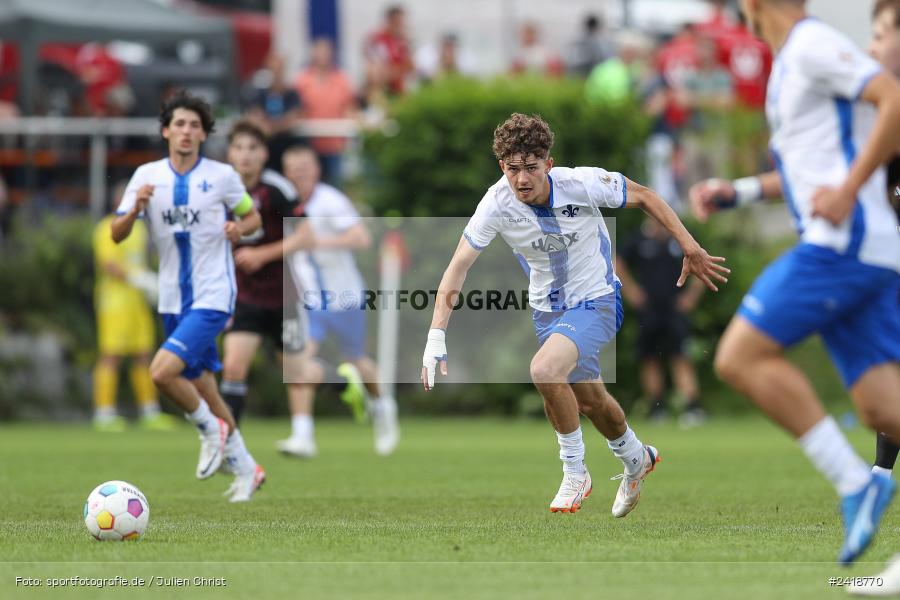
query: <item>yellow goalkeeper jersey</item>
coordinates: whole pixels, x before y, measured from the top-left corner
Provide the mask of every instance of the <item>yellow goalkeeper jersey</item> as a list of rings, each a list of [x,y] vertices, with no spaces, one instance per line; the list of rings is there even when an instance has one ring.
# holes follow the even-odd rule
[[[104,264],[116,264],[125,274],[148,270],[147,253],[147,229],[141,221],[136,221],[129,237],[117,244],[111,239],[111,223],[115,216],[110,215],[102,219],[96,226],[93,235],[93,245],[95,261],[95,303],[98,311],[113,310],[121,310],[138,306],[146,307],[147,302],[142,292],[124,280],[107,273]]]

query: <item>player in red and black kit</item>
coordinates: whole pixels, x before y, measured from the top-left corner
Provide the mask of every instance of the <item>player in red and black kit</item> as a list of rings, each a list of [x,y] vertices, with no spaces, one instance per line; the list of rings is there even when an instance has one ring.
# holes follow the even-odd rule
[[[223,378],[221,392],[238,422],[243,412],[247,390],[246,380],[251,362],[263,339],[268,338],[274,345],[278,353],[299,354],[305,342],[305,334],[300,322],[288,327],[284,322],[283,277],[283,242],[285,227],[284,218],[299,216],[303,212],[296,191],[291,183],[276,172],[264,168],[268,157],[266,135],[254,122],[242,120],[235,123],[228,135],[228,161],[240,175],[262,219],[262,227],[253,235],[242,238],[234,253],[238,294],[232,323],[224,338]]]

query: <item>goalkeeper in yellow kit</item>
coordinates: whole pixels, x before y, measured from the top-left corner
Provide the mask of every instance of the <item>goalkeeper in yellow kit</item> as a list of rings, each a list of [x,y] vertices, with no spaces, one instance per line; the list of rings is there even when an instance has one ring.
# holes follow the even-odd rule
[[[147,265],[147,230],[142,222],[136,223],[131,236],[118,245],[112,241],[109,225],[116,215],[110,214],[97,224],[93,233],[93,247],[95,259],[95,305],[99,356],[93,372],[94,428],[101,431],[112,432],[124,431],[127,422],[117,413],[116,405],[119,371],[123,359],[130,358],[129,374],[134,395],[140,408],[140,423],[144,428],[156,430],[169,430],[175,427],[175,418],[160,412],[156,391],[149,373],[150,356],[156,342],[154,322],[148,304],[146,294],[155,295],[156,277]],[[119,186],[114,194],[113,209],[119,202],[124,188]]]

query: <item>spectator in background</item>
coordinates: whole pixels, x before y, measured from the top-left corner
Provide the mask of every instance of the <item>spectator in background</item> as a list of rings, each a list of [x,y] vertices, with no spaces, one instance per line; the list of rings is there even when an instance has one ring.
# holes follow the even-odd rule
[[[646,219],[637,235],[628,241],[616,258],[616,270],[622,281],[622,294],[638,314],[639,329],[637,351],[640,364],[640,380],[643,393],[650,402],[650,418],[658,421],[667,417],[665,376],[663,370],[663,361],[667,361],[671,369],[674,385],[684,403],[681,422],[684,427],[703,423],[706,415],[699,403],[699,391],[695,369],[687,352],[690,324],[687,316],[696,306],[703,291],[703,284],[694,278],[687,287],[679,288],[673,283],[681,272],[683,259],[681,248],[657,222],[651,219]]]
[[[429,44],[422,47],[416,54],[417,71],[421,79],[428,82],[454,76],[469,76],[475,74],[474,61],[470,56],[460,49],[459,38],[455,33],[446,33],[441,36],[437,45]]]
[[[389,112],[390,96],[387,65],[376,61],[368,61],[365,66],[365,78],[359,94],[358,103],[361,109],[361,119],[364,126],[372,128],[376,127],[383,122]]]
[[[384,27],[372,34],[367,42],[365,52],[367,61],[380,63],[386,70],[388,89],[392,95],[401,95],[406,91],[408,80],[414,73],[414,69],[406,27],[406,14],[404,9],[397,4],[386,9]]]
[[[295,86],[303,105],[303,116],[307,119],[339,119],[351,117],[355,107],[355,98],[349,79],[346,74],[335,66],[333,44],[330,39],[320,38],[313,42],[311,65],[297,76]],[[314,137],[311,142],[320,159],[323,179],[332,185],[340,185],[342,178],[341,168],[342,156],[346,146],[346,139],[338,137]]]
[[[682,81],[682,87],[678,92],[682,97],[681,103],[691,110],[690,126],[683,137],[685,180],[698,181],[729,170],[729,161],[732,155],[724,119],[725,115],[734,105],[733,85],[730,73],[720,66],[717,60],[717,50],[714,40],[710,37],[702,35],[697,38],[697,68],[686,73]]]
[[[96,225],[93,236],[96,280],[95,285],[95,305],[99,356],[93,372],[94,426],[100,432],[122,432],[126,426],[125,420],[117,413],[116,405],[119,371],[123,359],[130,359],[130,379],[134,395],[140,408],[140,422],[143,427],[156,430],[172,430],[175,426],[174,418],[160,412],[155,388],[150,375],[150,354],[156,340],[154,322],[145,295],[156,295],[156,278],[147,263],[148,242],[147,231],[143,222],[136,222],[131,237],[117,245],[111,237],[111,223],[125,190],[125,181],[116,186],[113,195],[113,211]]]
[[[285,65],[283,57],[273,51],[268,54],[264,68],[253,76],[253,85],[247,94],[246,103],[246,116],[258,122],[269,136],[269,161],[266,166],[276,171],[280,166],[281,156],[286,148],[298,142],[300,137],[292,131],[300,123],[301,113],[301,104],[300,97],[295,89],[288,84],[285,74]]]
[[[596,66],[616,55],[616,47],[606,32],[604,21],[595,15],[589,15],[585,20],[583,25],[584,29],[582,35],[570,45],[567,55],[567,69],[569,73],[583,77],[587,77]]]
[[[617,55],[611,57],[596,65],[590,72],[585,84],[585,94],[588,101],[597,105],[624,102],[639,92],[642,83],[646,77],[646,60],[651,43],[638,33],[625,32],[620,36]]]
[[[541,42],[539,30],[536,24],[531,22],[522,23],[520,30],[519,47],[512,64],[512,72],[516,74],[528,73],[552,76],[560,76],[563,72],[563,65],[562,61],[556,52]]]

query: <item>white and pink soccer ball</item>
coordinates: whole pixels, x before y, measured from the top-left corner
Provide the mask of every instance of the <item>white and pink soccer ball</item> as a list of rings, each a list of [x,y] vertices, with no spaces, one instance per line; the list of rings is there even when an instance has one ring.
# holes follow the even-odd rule
[[[122,481],[108,481],[98,486],[91,492],[84,505],[83,514],[85,525],[92,536],[99,541],[113,541],[138,540],[144,533],[148,525],[150,509],[145,496],[135,485]]]

